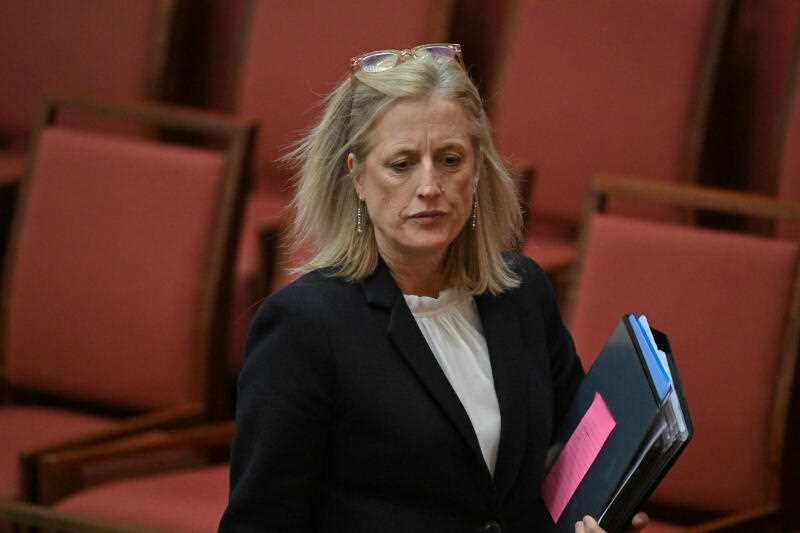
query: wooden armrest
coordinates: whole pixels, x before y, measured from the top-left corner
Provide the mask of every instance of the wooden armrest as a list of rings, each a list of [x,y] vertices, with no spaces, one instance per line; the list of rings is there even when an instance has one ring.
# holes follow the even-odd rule
[[[40,486],[42,461],[46,455],[53,454],[75,448],[90,446],[112,441],[140,433],[159,429],[163,430],[168,429],[186,427],[206,420],[206,412],[202,404],[188,404],[183,406],[163,410],[131,418],[123,421],[111,428],[74,439],[68,440],[24,453],[21,457],[21,463],[24,495],[28,501],[35,502],[49,503],[53,500],[45,497]]]
[[[157,429],[166,429],[184,427],[205,420],[207,410],[200,404],[188,404],[145,414],[121,421],[113,427],[85,436],[64,441],[28,452],[25,455],[35,456],[52,453],[71,448],[85,446],[113,440],[145,431]]]
[[[49,113],[53,113],[57,110],[71,110],[107,116],[111,118],[135,119],[141,123],[160,127],[188,129],[218,135],[251,135],[258,123],[252,119],[243,119],[230,114],[196,109],[169,104],[139,101],[133,102],[111,102],[94,98],[56,92],[49,92],[44,95],[44,100]]]
[[[234,421],[229,421],[169,431],[158,430],[145,432],[124,438],[91,446],[68,449],[42,456],[42,463],[48,468],[57,468],[63,466],[82,465],[111,458],[125,457],[167,449],[188,449],[207,448],[215,446],[228,445],[234,433]]]
[[[234,426],[233,421],[168,431],[154,430],[138,433],[127,437],[83,447],[65,449],[47,454],[41,457],[39,462],[37,484],[40,496],[40,503],[49,504],[71,493],[86,487],[88,483],[83,479],[82,472],[86,467],[133,457],[154,457],[158,452],[182,450],[209,450],[216,447],[228,446],[233,435]]]
[[[738,532],[742,533],[756,531],[779,531],[783,520],[780,504],[768,504],[763,506],[735,513],[731,515],[725,516],[692,528],[687,531],[694,533],[729,532],[731,533]]]
[[[642,200],[655,203],[680,206],[697,210],[706,210],[724,213],[775,218],[782,218],[786,220],[800,221],[800,203],[780,202],[773,197],[693,185],[606,175],[595,177],[590,186],[591,195],[601,204],[608,196]]]
[[[46,531],[57,531],[61,533],[75,532],[88,533],[148,533],[152,531],[141,527],[129,528],[93,519],[89,519],[58,513],[50,508],[37,505],[13,501],[0,500],[0,519],[10,522],[14,525],[41,528]]]

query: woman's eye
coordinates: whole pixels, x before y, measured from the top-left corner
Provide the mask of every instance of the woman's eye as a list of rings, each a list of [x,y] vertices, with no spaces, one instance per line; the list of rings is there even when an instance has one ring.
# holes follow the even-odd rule
[[[399,172],[408,169],[411,163],[407,160],[398,160],[400,161],[395,161],[390,163],[390,168],[395,171]]]
[[[460,155],[454,154],[448,154],[443,157],[443,163],[448,166],[458,166],[462,159]]]

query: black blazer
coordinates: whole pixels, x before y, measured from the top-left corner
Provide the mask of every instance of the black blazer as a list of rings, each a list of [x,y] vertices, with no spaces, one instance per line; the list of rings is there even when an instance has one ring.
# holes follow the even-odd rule
[[[496,296],[486,293],[475,298],[490,354],[493,376],[501,414],[501,434],[494,478],[487,468],[469,418],[429,348],[387,267],[383,264],[367,279],[359,284],[313,272],[270,297],[257,314],[248,337],[245,363],[239,379],[235,436],[232,449],[230,501],[220,525],[220,532],[248,531],[439,532],[497,531],[530,533],[547,529],[549,521],[540,494],[545,457],[554,429],[570,401],[583,373],[570,336],[561,320],[550,285],[541,269],[528,259],[513,253],[506,258],[523,281],[520,287]]]

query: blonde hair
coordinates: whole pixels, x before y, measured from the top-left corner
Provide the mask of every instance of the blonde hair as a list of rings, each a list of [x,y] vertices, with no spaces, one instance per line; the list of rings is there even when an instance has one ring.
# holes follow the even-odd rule
[[[477,227],[473,230],[469,221],[449,248],[445,261],[445,286],[463,288],[474,294],[490,291],[496,294],[518,285],[519,281],[502,256],[503,251],[514,248],[519,241],[522,219],[516,185],[501,161],[492,143],[490,125],[477,89],[464,70],[456,61],[422,57],[408,60],[386,71],[374,73],[362,71],[348,77],[325,98],[323,116],[286,157],[300,168],[294,178],[295,194],[292,204],[295,215],[291,228],[292,239],[297,245],[306,241],[312,245],[311,259],[298,270],[331,269],[335,275],[354,280],[362,280],[371,274],[378,265],[379,255],[372,224],[365,223],[361,234],[356,229],[356,213],[359,201],[353,184],[369,151],[369,135],[376,122],[389,105],[400,99],[421,97],[437,94],[459,104],[470,120],[474,145],[480,156]],[[348,171],[346,159],[351,151],[357,163]]]

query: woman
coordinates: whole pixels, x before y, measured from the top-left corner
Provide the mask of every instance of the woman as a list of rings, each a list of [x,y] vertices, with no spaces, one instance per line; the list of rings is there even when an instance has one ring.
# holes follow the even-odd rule
[[[315,244],[307,275],[272,296],[260,310],[251,328],[239,384],[236,434],[232,451],[230,500],[220,531],[459,531],[542,531],[552,524],[539,495],[550,438],[584,374],[544,273],[533,261],[508,252],[518,239],[521,217],[515,187],[495,152],[479,94],[464,70],[458,45],[426,45],[412,50],[366,54],[353,60],[353,74],[330,95],[322,119],[292,154],[302,165],[297,180],[295,237]],[[602,531],[588,516],[575,530]]]

